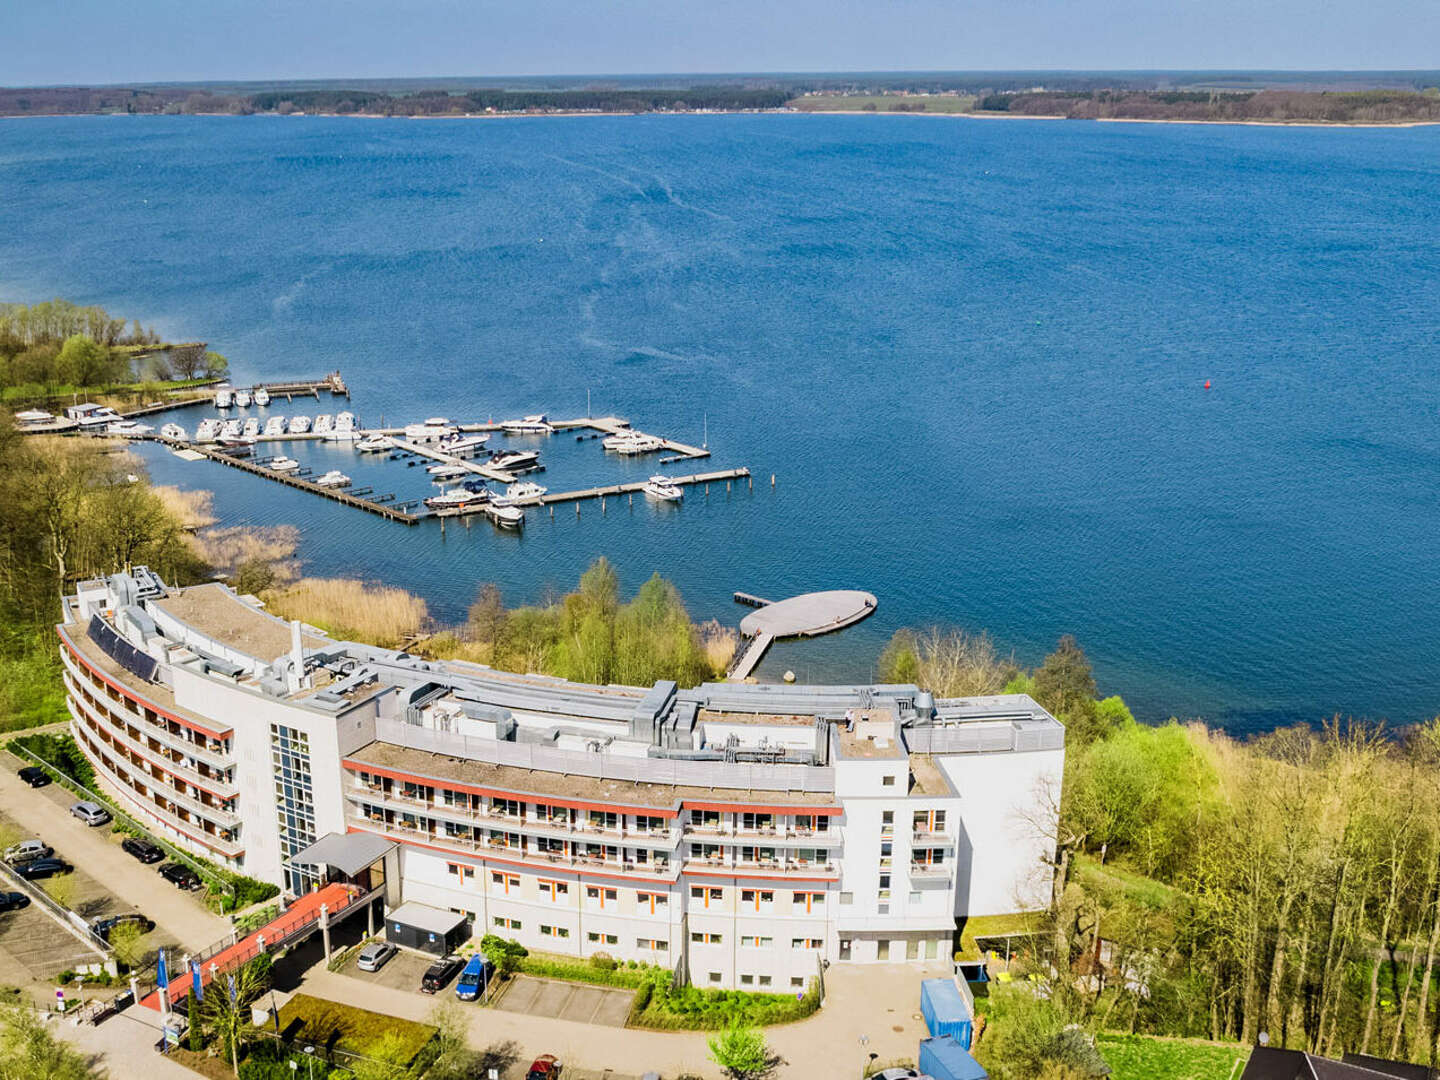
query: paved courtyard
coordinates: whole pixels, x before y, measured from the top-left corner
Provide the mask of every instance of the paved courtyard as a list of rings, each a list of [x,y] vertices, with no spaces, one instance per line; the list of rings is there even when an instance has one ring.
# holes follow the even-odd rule
[[[522,975],[516,977],[496,1003],[495,1007],[504,1011],[614,1027],[624,1027],[633,998],[633,991],[534,978]]]

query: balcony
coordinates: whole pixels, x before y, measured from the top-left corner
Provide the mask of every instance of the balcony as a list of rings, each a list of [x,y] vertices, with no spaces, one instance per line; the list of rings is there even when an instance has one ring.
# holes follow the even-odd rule
[[[910,863],[908,870],[909,876],[912,882],[943,880],[948,880],[952,877],[950,864],[932,864]]]
[[[934,831],[926,829],[915,829],[912,833],[912,844],[934,847],[938,846],[953,847],[955,842],[954,838],[943,831]]]
[[[687,858],[683,865],[684,872],[721,872],[738,871],[770,874],[797,875],[837,872],[837,865],[831,862],[815,862],[783,859],[767,860],[726,860],[722,858]]]
[[[214,748],[207,743],[194,741],[184,734],[188,729],[181,728],[180,732],[172,731],[167,724],[149,720],[126,699],[113,696],[106,687],[98,687],[74,665],[66,652],[61,653],[68,675],[67,690],[72,697],[82,697],[81,688],[87,689],[91,697],[100,701],[106,709],[126,719],[138,728],[170,746],[222,770],[233,765],[233,760],[226,751]]]

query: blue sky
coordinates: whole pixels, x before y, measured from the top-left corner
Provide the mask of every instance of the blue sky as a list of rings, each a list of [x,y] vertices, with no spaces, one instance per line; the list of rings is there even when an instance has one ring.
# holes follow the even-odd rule
[[[0,0],[5,46],[0,82],[7,85],[176,80],[746,71],[1219,68],[1364,69],[1432,67],[1440,37],[1440,2],[1433,0],[956,0],[309,0],[62,0],[58,4]]]

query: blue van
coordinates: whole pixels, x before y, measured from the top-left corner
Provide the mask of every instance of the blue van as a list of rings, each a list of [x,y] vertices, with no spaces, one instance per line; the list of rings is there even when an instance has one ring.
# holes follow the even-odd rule
[[[478,951],[468,961],[462,971],[456,984],[456,996],[461,1001],[472,1001],[477,1000],[486,987],[494,971],[493,965]]]

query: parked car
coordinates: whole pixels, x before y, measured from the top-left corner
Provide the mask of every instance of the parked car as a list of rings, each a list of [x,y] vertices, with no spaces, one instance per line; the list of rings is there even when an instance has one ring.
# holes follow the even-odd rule
[[[168,863],[160,868],[159,872],[161,876],[179,888],[185,890],[195,890],[201,886],[201,879],[197,873],[185,865],[178,863]]]
[[[458,956],[447,956],[431,965],[423,975],[420,988],[423,993],[433,994],[444,988],[462,968],[465,962],[463,958]]]
[[[377,971],[398,951],[396,946],[387,942],[373,942],[363,947],[358,956],[356,965],[359,970],[369,972]]]
[[[92,827],[105,824],[111,820],[111,814],[99,804],[92,801],[81,801],[71,806],[70,813]]]
[[[0,892],[0,912],[15,910],[27,906],[30,902],[30,898],[22,892]]]
[[[38,788],[48,785],[51,781],[49,776],[44,769],[38,766],[27,766],[19,771],[20,779],[33,788]]]
[[[92,931],[103,940],[108,942],[112,931],[121,925],[133,925],[139,927],[142,933],[147,933],[154,929],[156,924],[149,918],[138,912],[133,912],[106,917],[96,920],[91,927]]]
[[[61,859],[48,857],[33,860],[20,865],[17,869],[17,873],[28,880],[38,880],[69,872],[74,868]]]
[[[552,1054],[542,1054],[533,1061],[526,1074],[526,1080],[556,1080],[561,1074],[562,1067],[560,1061]]]
[[[903,1067],[891,1067],[873,1075],[871,1080],[919,1080],[924,1075],[914,1069]]]
[[[148,840],[135,837],[127,837],[122,843],[122,849],[144,864],[152,864],[163,860],[165,856],[163,849],[156,844]]]
[[[53,855],[53,849],[42,841],[38,839],[29,839],[15,844],[6,849],[4,855],[5,862],[12,865],[16,865],[36,859],[49,857]]]
[[[483,954],[475,953],[466,963],[456,984],[456,997],[462,1001],[476,1001],[492,975],[493,967]]]

